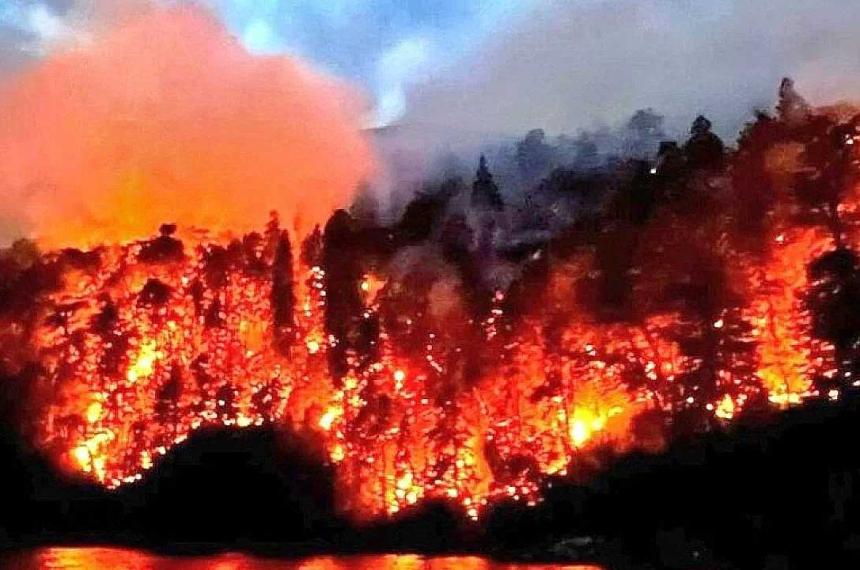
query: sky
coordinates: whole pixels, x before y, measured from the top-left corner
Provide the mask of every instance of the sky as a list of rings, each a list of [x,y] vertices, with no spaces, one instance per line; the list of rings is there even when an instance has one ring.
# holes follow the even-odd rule
[[[216,10],[250,50],[263,53],[291,52],[317,62],[335,74],[358,82],[373,98],[377,111],[377,121],[384,124],[396,119],[405,111],[406,92],[410,86],[423,82],[479,46],[495,31],[511,25],[511,20],[525,13],[533,0],[214,0]]]
[[[404,122],[447,131],[523,133],[536,126],[551,132],[570,132],[600,124],[617,123],[637,109],[650,106],[667,115],[669,124],[681,132],[698,113],[708,114],[722,133],[733,134],[754,109],[771,105],[781,76],[794,75],[800,90],[817,103],[854,98],[860,89],[860,2],[853,0],[201,0],[253,54],[297,54],[329,73],[350,82],[365,94],[370,106],[368,124],[373,126]],[[136,13],[152,2],[178,2],[182,0],[0,0],[0,74],[19,69],[53,49],[92,37],[101,27]]]

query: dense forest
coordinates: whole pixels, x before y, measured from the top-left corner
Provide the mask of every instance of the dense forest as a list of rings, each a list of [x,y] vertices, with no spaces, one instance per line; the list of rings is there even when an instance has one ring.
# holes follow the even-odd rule
[[[757,112],[733,145],[720,140],[706,117],[695,118],[686,141],[667,141],[654,111],[638,111],[619,135],[593,133],[551,141],[537,129],[515,145],[516,191],[506,190],[490,159],[481,155],[473,178],[452,176],[424,185],[393,223],[384,223],[369,190],[301,241],[288,233],[275,213],[264,230],[226,241],[183,235],[182,220],[166,220],[156,238],[83,250],[40,251],[32,242],[17,241],[0,256],[0,362],[3,415],[62,471],[112,487],[135,482],[165,454],[202,426],[283,425],[307,442],[320,461],[334,466],[343,509],[359,521],[395,513],[427,500],[447,500],[475,520],[493,501],[512,499],[536,505],[547,477],[580,477],[595,472],[617,454],[633,450],[658,451],[676,441],[812,400],[839,400],[858,385],[853,376],[860,360],[860,270],[857,214],[859,117],[849,108],[815,109],[806,103],[787,78],[781,86],[775,112]]]

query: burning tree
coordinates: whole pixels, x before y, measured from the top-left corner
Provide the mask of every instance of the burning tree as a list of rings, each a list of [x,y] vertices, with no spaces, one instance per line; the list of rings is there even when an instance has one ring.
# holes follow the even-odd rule
[[[545,477],[582,474],[600,463],[601,450],[656,449],[670,436],[714,429],[763,404],[789,406],[823,393],[832,398],[854,385],[860,329],[854,308],[860,297],[857,249],[857,120],[831,115],[804,105],[789,84],[783,86],[778,117],[760,114],[728,153],[703,117],[696,119],[686,145],[663,144],[656,162],[632,159],[599,180],[615,193],[607,206],[536,246],[518,252],[481,237],[469,218],[506,215],[500,192],[482,159],[472,191],[473,208],[458,212],[451,204],[463,185],[447,183],[439,194],[417,197],[400,222],[388,227],[338,211],[307,236],[288,235],[274,215],[263,231],[225,238],[187,232],[168,223],[151,239],[41,252],[20,242],[0,256],[0,360],[5,384],[23,388],[19,411],[33,443],[61,467],[112,487],[137,480],[168,450],[203,426],[289,425],[335,466],[344,509],[361,519],[396,513],[425,500],[445,500],[473,518],[495,500],[538,501]],[[632,126],[644,139],[659,134],[660,120],[645,113]],[[510,278],[488,278],[488,255]]]

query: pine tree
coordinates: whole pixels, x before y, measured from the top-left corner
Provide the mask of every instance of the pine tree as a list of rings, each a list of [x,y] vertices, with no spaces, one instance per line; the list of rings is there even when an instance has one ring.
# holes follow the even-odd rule
[[[485,156],[481,155],[478,168],[473,186],[471,197],[471,206],[478,207],[501,210],[505,207],[499,190],[488,167]]]
[[[288,233],[286,230],[280,232],[272,265],[272,282],[271,301],[276,348],[283,353],[289,347],[291,340],[291,332],[294,326],[294,315],[295,297],[292,283],[294,279],[292,249]]]
[[[334,340],[328,353],[329,359],[329,368],[332,376],[338,384],[349,371],[348,356],[354,351],[364,310],[360,289],[362,269],[355,242],[354,222],[345,210],[337,210],[327,222],[324,232],[322,255],[322,267],[325,272],[324,282],[326,294],[325,327],[327,334]]]
[[[811,113],[810,104],[795,90],[794,81],[787,77],[782,80],[779,90],[779,98],[776,109],[780,121],[790,125],[802,122],[808,118]]]
[[[301,250],[301,261],[303,265],[308,268],[321,265],[322,261],[323,239],[323,235],[320,226],[316,225],[314,229],[302,243]]]

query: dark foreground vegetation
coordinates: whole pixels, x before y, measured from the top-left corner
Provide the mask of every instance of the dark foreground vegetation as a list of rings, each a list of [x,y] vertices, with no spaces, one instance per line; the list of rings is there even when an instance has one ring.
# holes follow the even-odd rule
[[[143,481],[112,492],[96,486],[64,480],[20,442],[14,432],[4,428],[1,451],[6,480],[0,491],[0,545],[17,548],[46,544],[123,544],[189,554],[219,550],[246,550],[266,554],[291,556],[327,552],[409,551],[426,553],[477,552],[512,559],[594,561],[613,567],[698,568],[767,568],[854,567],[860,559],[860,454],[849,436],[860,431],[860,400],[850,396],[837,405],[809,403],[805,408],[676,443],[663,454],[602,458],[613,466],[598,474],[589,474],[587,459],[583,459],[580,481],[549,481],[544,502],[532,509],[515,502],[493,506],[479,523],[471,523],[444,505],[428,504],[390,521],[356,527],[338,514],[332,494],[332,473],[302,451],[302,446],[290,434],[261,429],[199,433],[170,453]]]

